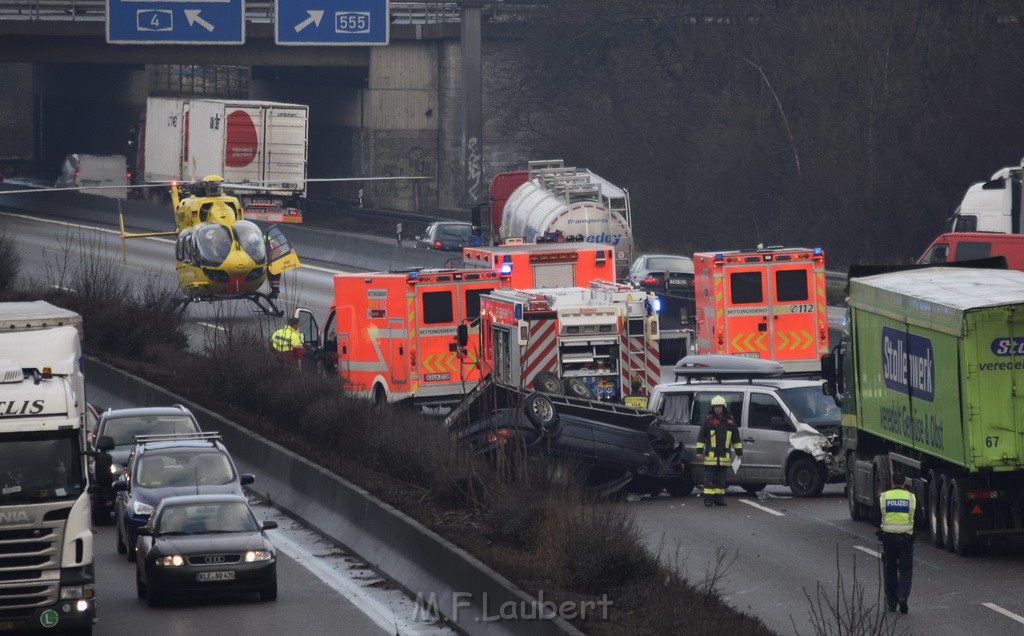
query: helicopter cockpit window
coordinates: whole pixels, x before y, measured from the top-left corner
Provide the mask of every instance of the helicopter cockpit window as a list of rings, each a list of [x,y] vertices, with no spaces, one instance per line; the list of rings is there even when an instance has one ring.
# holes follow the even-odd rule
[[[266,262],[267,254],[266,246],[262,232],[258,226],[251,222],[247,221],[239,221],[232,226],[237,240],[244,250],[255,263],[262,264]]]
[[[232,244],[232,237],[228,227],[213,222],[197,229],[197,243],[199,250],[200,261],[204,264],[216,266],[224,262],[230,253]]]

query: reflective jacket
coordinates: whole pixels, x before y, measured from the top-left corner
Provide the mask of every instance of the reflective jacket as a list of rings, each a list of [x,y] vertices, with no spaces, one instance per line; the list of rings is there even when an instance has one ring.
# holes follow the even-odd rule
[[[880,529],[884,532],[894,534],[914,534],[914,518],[916,510],[916,498],[914,494],[904,488],[894,488],[882,493],[879,498],[881,517]]]
[[[696,448],[697,453],[704,455],[704,464],[714,466],[728,466],[730,462],[730,448],[734,451],[738,457],[742,457],[742,442],[736,425],[732,416],[727,414],[720,418],[713,413],[706,416],[698,434]]]
[[[282,353],[289,353],[296,349],[301,349],[303,344],[301,336],[298,331],[293,328],[289,325],[285,325],[273,333],[271,343],[275,350]]]

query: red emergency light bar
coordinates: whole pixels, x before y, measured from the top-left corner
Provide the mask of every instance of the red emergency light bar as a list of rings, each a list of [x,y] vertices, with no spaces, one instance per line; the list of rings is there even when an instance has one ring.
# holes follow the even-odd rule
[[[573,262],[578,261],[579,256],[577,252],[557,252],[553,253],[529,254],[529,261],[531,264],[536,263],[566,262]]]

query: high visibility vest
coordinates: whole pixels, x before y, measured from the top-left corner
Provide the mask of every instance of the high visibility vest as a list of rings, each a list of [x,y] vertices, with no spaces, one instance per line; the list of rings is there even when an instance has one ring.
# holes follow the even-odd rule
[[[880,527],[883,532],[895,534],[912,534],[914,529],[914,517],[916,509],[916,498],[914,494],[905,489],[899,488],[894,488],[881,494],[879,498],[880,509],[882,514]]]
[[[271,341],[273,347],[276,351],[284,353],[290,352],[294,349],[302,346],[302,338],[298,331],[287,325],[286,325],[273,333]]]
[[[721,419],[709,414],[706,418],[698,434],[698,440],[696,444],[696,452],[704,455],[704,464],[712,466],[727,466],[731,463],[730,458],[730,449],[735,452],[738,456],[742,456],[742,444],[737,427],[731,417]]]

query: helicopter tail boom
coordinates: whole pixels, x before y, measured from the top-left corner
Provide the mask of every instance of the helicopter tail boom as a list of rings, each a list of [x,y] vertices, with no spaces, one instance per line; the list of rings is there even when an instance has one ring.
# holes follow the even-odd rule
[[[123,214],[119,213],[120,233],[120,237],[122,245],[122,260],[126,262],[126,239],[137,238],[141,238],[161,236],[173,236],[177,235],[177,232],[158,232],[136,233],[126,233],[125,230],[123,218]]]

